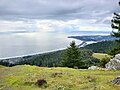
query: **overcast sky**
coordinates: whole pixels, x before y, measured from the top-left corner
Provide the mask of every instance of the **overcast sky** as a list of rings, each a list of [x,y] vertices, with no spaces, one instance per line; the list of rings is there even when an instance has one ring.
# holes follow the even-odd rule
[[[49,32],[62,32],[81,31],[90,31],[94,30],[99,31],[107,31],[111,30],[110,23],[112,16],[113,12],[119,12],[120,10],[118,3],[119,0],[0,0],[0,35],[5,34],[31,33],[42,32],[46,33]]]

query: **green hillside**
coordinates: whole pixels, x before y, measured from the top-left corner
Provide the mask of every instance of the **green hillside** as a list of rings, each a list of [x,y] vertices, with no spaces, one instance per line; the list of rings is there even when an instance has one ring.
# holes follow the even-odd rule
[[[25,65],[18,65],[20,66],[8,67],[0,68],[0,90],[119,90],[120,88],[120,86],[114,85],[111,83],[111,79],[112,80],[119,75],[120,75],[120,71],[113,71],[97,70],[93,70],[93,71],[81,69],[63,68],[58,67],[56,68],[52,67],[54,68],[41,67]],[[40,79],[47,81],[45,82],[47,83],[40,86],[38,86],[35,84],[37,80],[41,80]]]
[[[46,67],[50,67],[59,66],[59,64],[61,61],[63,57],[65,50],[61,50],[53,52],[52,52],[41,54],[34,55],[28,56],[23,57],[13,58],[2,60],[0,60],[0,65],[8,66],[21,65],[27,64],[30,65],[42,66]],[[82,60],[82,61],[86,63],[86,65],[81,66],[84,68],[88,68],[89,66],[96,65],[99,63],[99,60],[96,59],[92,57],[93,52],[91,50],[81,49],[80,50],[80,56]],[[13,62],[15,63],[10,63]]]
[[[106,53],[110,51],[111,49],[117,45],[117,42],[113,41],[101,41],[103,42],[99,42],[87,45],[88,46],[86,46],[82,48],[91,50],[96,53]]]
[[[93,53],[92,57],[93,55],[93,57],[98,59],[101,60],[104,58],[108,57],[109,58],[113,57],[107,54],[101,53]]]

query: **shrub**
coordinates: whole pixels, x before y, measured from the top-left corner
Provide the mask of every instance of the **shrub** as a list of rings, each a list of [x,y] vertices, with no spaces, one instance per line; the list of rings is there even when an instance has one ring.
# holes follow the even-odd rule
[[[104,56],[106,57],[101,60],[100,61],[100,66],[104,68],[105,68],[105,64],[106,64],[110,61],[110,57]]]
[[[47,82],[47,81],[43,79],[38,79],[40,80],[36,80],[38,81],[34,84],[38,86],[40,86],[38,87],[45,86],[46,88]]]

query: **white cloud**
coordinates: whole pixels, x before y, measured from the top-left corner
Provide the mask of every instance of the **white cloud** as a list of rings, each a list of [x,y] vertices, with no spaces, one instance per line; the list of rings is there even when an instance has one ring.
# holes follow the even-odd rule
[[[114,11],[118,11],[118,1],[120,0],[108,0],[110,1],[104,0],[70,0],[18,0],[11,0],[13,1],[7,0],[0,0],[0,19],[9,19],[13,20],[20,19],[54,19],[60,19],[67,20],[71,19],[88,18],[102,18],[108,16],[114,12]]]
[[[118,11],[119,6],[117,5],[119,0],[108,0],[110,1],[104,0],[98,0],[100,1],[94,0],[18,0],[11,0],[13,1],[7,0],[1,0],[0,3],[0,33],[3,32],[7,32],[6,34],[9,32],[16,34],[21,33],[19,34],[32,33],[38,33],[42,32],[43,33],[52,32],[69,33],[70,31],[93,30],[101,31],[104,30],[111,30],[110,23],[112,15],[113,12]]]
[[[9,34],[18,34],[20,33],[21,35],[27,33],[29,33],[30,35],[30,33],[35,35],[35,33],[66,33],[68,34],[73,31],[103,31],[101,30],[105,31],[104,30],[108,31],[111,30],[110,24],[104,24],[100,22],[96,21],[96,19],[85,20],[81,19],[69,20],[65,21],[61,20],[54,20],[50,19],[52,20],[38,20],[22,21],[3,21],[5,20],[0,21],[0,33],[3,34],[1,33],[6,34],[4,33]],[[110,19],[110,17],[105,17],[107,18],[104,18],[102,22],[103,22]],[[97,23],[94,22],[99,22]]]

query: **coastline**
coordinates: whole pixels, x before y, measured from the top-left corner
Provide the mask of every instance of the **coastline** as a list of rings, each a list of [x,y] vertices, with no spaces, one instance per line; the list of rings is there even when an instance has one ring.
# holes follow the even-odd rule
[[[31,54],[21,55],[8,57],[2,58],[0,58],[0,60],[12,59],[17,58],[21,58],[31,56],[39,55],[46,54],[54,52],[61,51],[65,49],[66,48],[62,48],[60,49],[52,50],[48,51],[35,53]]]

